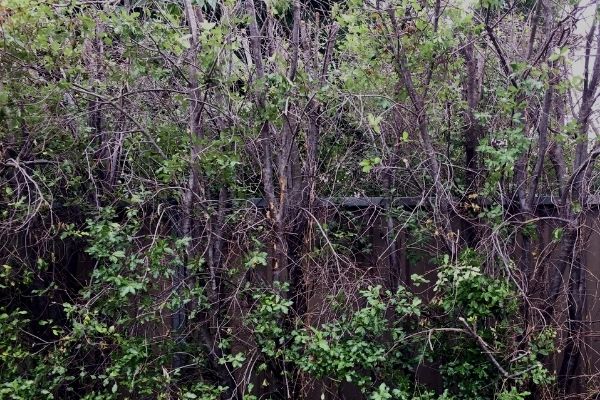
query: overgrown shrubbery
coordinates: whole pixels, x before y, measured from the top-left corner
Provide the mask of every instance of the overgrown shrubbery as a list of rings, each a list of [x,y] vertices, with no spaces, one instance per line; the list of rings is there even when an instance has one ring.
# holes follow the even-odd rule
[[[588,272],[586,260],[591,204],[599,182],[595,163],[600,145],[592,135],[600,75],[598,4],[572,6],[572,2],[415,0],[365,1],[236,0],[102,1],[0,0],[0,399],[238,399],[319,398],[503,400],[563,398],[573,391],[596,394],[600,373],[583,361]],[[574,76],[576,55],[583,54],[583,77]],[[584,35],[577,26],[582,17],[593,22]]]

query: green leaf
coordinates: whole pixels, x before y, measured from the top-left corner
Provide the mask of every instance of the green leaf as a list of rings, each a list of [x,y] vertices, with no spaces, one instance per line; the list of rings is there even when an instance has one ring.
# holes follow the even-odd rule
[[[556,242],[560,241],[562,237],[564,232],[563,228],[557,228],[553,230],[552,236],[552,240],[555,242]]]
[[[367,117],[369,124],[374,131],[379,134],[381,133],[381,129],[380,124],[382,120],[382,116],[378,116],[376,117],[372,114],[368,114]]]

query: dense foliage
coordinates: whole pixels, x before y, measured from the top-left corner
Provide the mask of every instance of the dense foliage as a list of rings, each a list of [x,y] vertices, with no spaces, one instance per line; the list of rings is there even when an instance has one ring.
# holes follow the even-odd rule
[[[462,399],[564,399],[569,393],[582,399],[599,391],[598,372],[584,360],[585,289],[589,266],[584,256],[598,179],[595,161],[600,152],[594,123],[600,73],[599,5],[569,1],[347,0],[172,0],[166,1],[0,0],[0,399],[244,399],[275,398]]]

